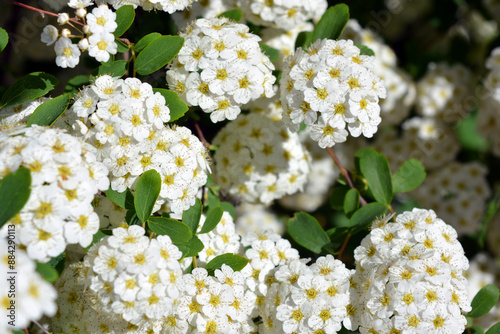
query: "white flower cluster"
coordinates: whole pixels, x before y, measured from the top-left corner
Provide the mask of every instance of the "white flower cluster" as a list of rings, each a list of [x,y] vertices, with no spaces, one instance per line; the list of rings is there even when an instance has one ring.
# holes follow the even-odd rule
[[[460,333],[464,330],[467,320],[461,313],[471,311],[470,302],[467,295],[467,282],[462,273],[469,265],[461,245],[458,241],[456,231],[436,216],[433,210],[413,209],[397,216],[395,223],[387,222],[390,217],[374,222],[370,234],[363,239],[360,246],[355,249],[356,271],[351,280],[351,303],[348,308],[348,316],[343,325],[350,330],[356,330],[359,326],[362,333],[376,332],[381,333],[397,332],[404,333]]]
[[[92,246],[84,260],[84,265],[86,272],[86,284],[95,295],[97,303],[96,308],[101,314],[111,320],[117,316],[135,325],[145,331],[156,326],[173,312],[174,301],[178,299],[184,289],[183,274],[179,261],[183,255],[180,250],[173,244],[168,236],[160,236],[150,240],[141,226],[133,225],[127,228],[115,228],[112,235],[104,238],[98,243]],[[178,325],[183,324],[179,318]],[[109,321],[110,327],[113,321]]]
[[[192,5],[181,12],[177,12],[172,14],[172,18],[178,29],[178,30],[182,30],[193,21],[199,18],[211,18],[216,17],[225,12],[234,8],[235,7],[231,4],[235,1],[231,0],[198,0],[192,4]]]
[[[461,148],[453,128],[449,125],[434,118],[425,118],[415,117],[405,121],[402,125],[403,130],[400,135],[393,129],[382,132],[377,137],[374,146],[377,150],[383,153],[388,159],[392,171],[395,171],[406,161],[413,158],[418,159],[427,169],[434,169],[445,165],[453,161]]]
[[[298,211],[298,210],[310,212],[314,211],[323,204],[328,195],[329,190],[339,175],[339,171],[329,154],[318,146],[314,141],[310,139],[309,128],[299,134],[300,139],[306,149],[310,153],[311,159],[311,171],[309,175],[303,191],[284,197],[279,200],[280,204],[292,210]],[[338,148],[342,149],[345,147],[339,146]]]
[[[453,162],[439,168],[428,175],[426,180],[420,187],[411,193],[422,206],[431,208],[438,213],[443,220],[449,221],[452,226],[456,229],[459,235],[477,232],[480,227],[480,223],[486,209],[486,202],[491,193],[490,188],[486,179],[487,168],[478,162],[461,163]]]
[[[318,19],[323,15],[328,6],[327,0],[313,0],[305,2],[301,1],[273,0],[237,0],[237,7],[241,8],[245,18],[249,21],[257,25],[271,26],[277,28],[285,30],[291,29],[299,25],[304,24],[312,19]]]
[[[185,39],[184,45],[167,72],[167,81],[171,90],[176,91],[189,105],[198,106],[205,112],[210,114],[210,119],[215,123],[226,119],[233,120],[241,113],[240,106],[258,98],[264,95],[269,98],[274,95],[273,85],[276,79],[272,74],[274,66],[269,59],[261,50],[259,45],[260,37],[249,32],[249,28],[245,25],[231,22],[226,18],[213,18],[211,19],[198,19],[184,32],[179,35]]]
[[[73,68],[79,63],[81,52],[88,51],[89,55],[100,62],[105,62],[109,60],[110,56],[117,53],[117,46],[113,32],[117,29],[116,17],[116,13],[109,9],[107,5],[103,4],[93,9],[91,13],[87,13],[86,7],[93,3],[90,1],[70,1],[69,6],[76,9],[76,16],[85,22],[83,29],[84,35],[73,35],[69,29],[65,28],[60,32],[54,25],[46,25],[41,35],[41,41],[48,46],[55,43],[56,64],[63,68]],[[68,13],[60,13],[58,19],[58,24],[63,25],[70,24],[70,19]],[[71,38],[81,38],[77,44],[73,44]]]
[[[298,48],[294,56],[287,58],[282,78],[280,82],[280,89],[282,106],[284,111],[283,118],[292,131],[298,131],[302,122],[311,127],[310,135],[313,140],[318,141],[321,148],[331,147],[346,140],[348,133],[345,128],[347,126],[351,135],[357,137],[362,134],[366,137],[372,137],[381,121],[380,114],[379,98],[384,98],[386,93],[383,83],[380,79],[372,70],[374,57],[359,54],[361,50],[350,40],[319,40],[312,44],[307,53]]]
[[[500,123],[498,119],[500,104],[500,48],[495,48],[486,61],[486,68],[490,70],[483,84],[486,94],[481,101],[478,116],[477,126],[478,132],[490,139],[492,143],[492,153],[496,156],[500,156],[500,137],[498,134],[500,130]]]
[[[31,171],[31,193],[28,201],[21,211],[9,221],[16,226],[17,240],[25,246],[29,257],[41,262],[46,262],[63,252],[68,244],[79,244],[84,248],[92,242],[93,235],[99,230],[99,219],[92,206],[92,201],[98,190],[103,191],[109,189],[108,170],[98,159],[96,149],[59,129],[51,129],[34,125],[8,134],[5,130],[0,137],[0,174],[2,178],[10,172],[15,172],[21,165]],[[6,233],[7,224],[2,227],[2,233]]]
[[[170,14],[174,13],[174,12],[183,10],[190,7],[195,0],[129,0],[125,1],[121,0],[96,0],[96,3],[107,3],[114,7],[113,8],[117,9],[124,5],[131,5],[135,8],[140,7],[145,11],[158,10],[164,11]],[[80,0],[72,0],[75,1],[82,1]]]
[[[341,38],[353,40],[354,43],[365,45],[374,51],[375,57],[373,64],[373,71],[383,80],[387,93],[386,98],[380,102],[382,121],[382,125],[393,124],[400,124],[402,120],[408,116],[416,98],[416,88],[414,83],[409,75],[397,66],[397,59],[393,50],[383,42],[380,36],[376,35],[372,30],[362,28],[359,24],[357,20],[351,19],[348,23],[342,34]]]
[[[7,127],[12,127],[21,123],[26,123],[35,110],[39,106],[43,103],[49,100],[49,98],[42,97],[37,99],[26,102],[16,106],[0,110],[0,127],[4,128]]]
[[[473,77],[471,71],[462,65],[456,64],[451,66],[444,63],[430,63],[426,75],[417,82],[417,97],[416,102],[417,110],[421,116],[428,117],[433,117],[448,123],[453,123],[462,119],[470,112],[471,106],[470,98],[472,91]]]
[[[236,228],[232,217],[228,212],[224,212],[222,217],[215,229],[207,233],[199,234],[198,235],[204,246],[203,250],[198,255],[200,264],[205,265],[217,256],[227,253],[232,253],[237,254],[241,252],[240,236],[236,232]],[[198,227],[198,232],[200,232],[204,224],[206,218],[203,214]]]
[[[290,132],[281,121],[273,121],[264,115],[252,113],[247,115],[241,115],[237,120],[226,125],[213,140],[213,144],[220,146],[214,156],[215,163],[214,180],[221,186],[221,190],[227,192],[248,202],[260,202],[266,204],[285,195],[294,193],[303,187],[309,172],[309,156],[300,143],[298,135]]]
[[[2,237],[0,240],[0,270],[3,274],[3,278],[0,281],[0,301],[2,306],[0,315],[3,319],[0,323],[0,333],[10,333],[13,328],[20,330],[27,327],[33,321],[38,321],[44,315],[51,317],[55,315],[57,308],[56,301],[57,295],[56,291],[52,285],[44,280],[36,270],[36,264],[27,255],[24,250],[19,249],[17,245],[13,248],[10,247],[6,239]],[[16,274],[11,276],[12,271]]]
[[[165,104],[169,102],[159,93],[153,93],[152,86],[135,78],[120,79],[105,75],[96,79],[94,83],[84,88],[77,97],[67,117],[79,118],[75,123],[80,127],[86,141],[97,147],[99,160],[104,162],[110,171],[111,189],[122,193],[127,188],[134,188],[136,181],[143,172],[154,169],[162,176],[162,188],[154,210],[158,210],[162,204],[166,203],[166,210],[180,213],[194,204],[195,196],[201,186],[206,183],[208,165],[205,156],[205,149],[200,141],[185,127],[165,127],[164,123],[170,121],[170,110]]]

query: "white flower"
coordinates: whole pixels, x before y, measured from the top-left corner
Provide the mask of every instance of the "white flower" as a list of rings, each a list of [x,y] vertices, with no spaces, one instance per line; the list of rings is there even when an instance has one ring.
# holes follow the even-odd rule
[[[41,35],[41,41],[47,45],[47,46],[51,45],[57,40],[59,33],[56,27],[55,27],[51,25],[46,25],[48,26],[45,26]]]
[[[60,37],[55,44],[56,60],[56,64],[61,67],[66,69],[67,67],[74,68],[79,62],[79,58],[81,53],[77,45],[73,44],[69,38],[65,37]]]
[[[98,232],[99,228],[99,219],[97,214],[93,210],[91,206],[86,208],[81,206],[73,209],[70,215],[70,221],[64,225],[64,233],[66,240],[70,243],[79,243],[82,247],[86,247],[90,245],[92,241],[93,235]]]
[[[159,129],[163,127],[163,123],[169,122],[170,118],[170,112],[169,108],[165,104],[165,98],[158,92],[152,96],[148,97],[145,102],[147,109],[146,113],[149,121],[154,124],[155,127]]]
[[[117,50],[117,46],[114,35],[112,33],[104,32],[96,33],[92,34],[89,38],[89,55],[93,57],[98,61],[102,62],[106,62],[110,59],[110,54],[116,54]]]
[[[93,9],[92,12],[86,15],[87,23],[90,27],[90,31],[94,34],[105,33],[113,33],[117,27],[117,23],[115,22],[116,18],[116,14],[107,7],[108,6],[104,4],[97,7]]]

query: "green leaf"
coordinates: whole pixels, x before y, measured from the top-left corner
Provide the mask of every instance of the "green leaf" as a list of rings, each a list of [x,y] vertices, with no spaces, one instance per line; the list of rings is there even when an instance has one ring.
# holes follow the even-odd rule
[[[137,182],[134,199],[134,204],[135,210],[139,219],[143,222],[147,221],[151,214],[156,201],[159,195],[161,188],[161,176],[155,169],[144,172]]]
[[[199,224],[203,209],[202,201],[198,198],[196,198],[195,204],[189,208],[190,209],[184,211],[182,214],[182,219],[183,223],[187,225],[189,227],[193,234],[195,234],[197,230]]]
[[[69,104],[70,98],[70,94],[64,94],[55,98],[48,100],[37,107],[33,113],[29,118],[27,122],[28,127],[34,124],[42,126],[50,126],[67,108]]]
[[[239,9],[232,9],[234,10],[229,10],[218,15],[218,18],[226,17],[227,18],[234,21],[239,22],[240,22],[243,16],[243,14],[241,10]]]
[[[18,170],[5,176],[0,182],[0,228],[9,220],[17,214],[24,206],[30,195],[31,178],[30,171],[23,167],[19,167]]]
[[[8,33],[2,28],[0,28],[0,52],[4,50],[8,43],[9,39]]]
[[[347,193],[350,189],[350,187],[341,185],[337,185],[332,191],[330,197],[330,203],[331,207],[335,210],[342,211],[344,208],[344,201]]]
[[[147,222],[149,229],[153,232],[159,235],[168,235],[174,244],[181,244],[189,242],[192,239],[193,235],[190,229],[187,225],[182,222],[178,221],[174,219],[162,217],[150,217]]]
[[[330,240],[325,232],[314,217],[304,212],[297,212],[288,222],[288,231],[291,236],[298,244],[315,253],[320,254],[323,247],[330,243]]]
[[[366,180],[371,191],[375,199],[379,202],[387,204],[391,203],[393,195],[392,188],[391,174],[389,165],[384,155],[379,153],[373,149],[365,150],[360,159],[360,169],[363,176]]]
[[[220,206],[222,207],[223,211],[225,211],[229,213],[232,217],[233,219],[237,218],[235,217],[236,215],[235,208],[231,203],[227,202],[220,202]]]
[[[345,213],[348,218],[352,218],[351,217],[355,211],[359,208],[360,202],[360,196],[359,192],[355,189],[350,189],[346,194],[343,207]]]
[[[159,34],[161,33],[153,32],[141,38],[136,44],[134,48],[135,52],[138,53],[140,52],[147,46],[152,42],[163,35]]]
[[[249,260],[241,256],[230,253],[226,253],[213,258],[205,267],[209,275],[213,276],[216,269],[221,269],[223,264],[230,266],[234,271],[240,271],[248,264]]]
[[[469,330],[464,332],[464,333],[469,334],[484,334],[484,329],[482,327],[476,326],[472,326],[467,329]]]
[[[325,12],[316,26],[313,32],[313,36],[312,40],[313,42],[319,39],[324,39],[326,38],[334,40],[338,39],[342,33],[349,19],[349,7],[344,4],[338,4],[332,7],[331,7]]]
[[[197,256],[199,252],[203,250],[204,249],[204,245],[198,237],[194,236],[193,237],[188,243],[182,244],[177,245],[179,248],[183,253],[183,258],[186,257],[190,257]]]
[[[178,36],[162,36],[153,41],[138,54],[135,63],[135,68],[138,74],[143,75],[147,75],[152,73],[167,65],[180,51],[184,43],[184,39]]]
[[[330,239],[330,242],[333,248],[336,248],[340,246],[344,241],[347,236],[348,236],[350,229],[351,228],[343,226],[341,227],[334,227],[326,231],[326,232]]]
[[[99,66],[97,75],[99,76],[107,74],[113,77],[121,77],[127,72],[128,66],[128,61],[124,60],[119,60],[115,61],[110,64],[106,64]]]
[[[125,219],[127,223],[129,226],[134,225],[143,225],[143,222],[139,219],[135,210],[128,210],[126,213]]]
[[[311,31],[303,31],[299,33],[296,39],[295,45],[295,49],[300,48],[306,49],[312,44],[313,40],[313,32]]]
[[[58,273],[60,276],[64,269],[66,260],[66,254],[64,253],[62,253],[56,257],[52,258],[48,263],[49,265],[55,269]]]
[[[415,159],[411,159],[406,161],[392,177],[392,184],[393,192],[396,193],[408,192],[415,189],[422,184],[425,179],[426,175],[425,169],[421,162]]]
[[[175,92],[166,89],[158,88],[154,88],[153,90],[155,93],[158,92],[165,98],[166,104],[169,108],[170,112],[170,123],[182,117],[187,112],[189,108],[185,102],[180,99],[179,95]]]
[[[481,152],[486,152],[489,147],[488,139],[487,141],[483,135],[477,132],[477,124],[478,112],[475,111],[470,113],[462,120],[456,125],[455,129],[457,136],[462,148],[469,150]]]
[[[482,316],[488,313],[491,309],[497,302],[499,298],[500,294],[499,288],[492,284],[489,284],[484,287],[476,294],[471,303],[472,310],[467,314],[467,317],[477,318]]]
[[[126,6],[121,6],[116,12],[116,19],[117,27],[115,31],[113,33],[115,37],[119,37],[123,35],[129,28],[133,22],[135,17],[135,10],[133,6],[131,5],[124,5]]]
[[[273,63],[277,61],[279,57],[279,52],[278,50],[267,45],[262,43],[259,43],[262,50],[264,54],[268,56],[271,62],[273,62]]]
[[[23,77],[12,85],[3,95],[0,101],[0,109],[12,107],[43,96],[54,88],[58,84],[58,80],[53,76],[49,74],[41,72],[34,72]]]
[[[221,206],[220,201],[220,200],[216,191],[212,188],[210,188],[207,195],[208,200],[207,201],[207,207],[210,209]]]
[[[370,226],[374,220],[384,214],[387,210],[387,206],[382,203],[374,202],[366,205],[357,210],[352,216],[349,222],[349,226],[351,229],[351,234],[355,234],[362,230],[363,230]]]
[[[354,45],[360,49],[360,54],[363,55],[371,56],[375,56],[375,54],[373,50],[366,46],[362,44],[356,44]]]
[[[487,334],[500,334],[500,322],[496,324],[489,329],[486,333]]]
[[[56,269],[53,268],[50,264],[46,263],[41,263],[37,262],[36,267],[36,271],[47,281],[51,283],[53,283],[59,278],[59,274]]]
[[[201,230],[199,234],[207,233],[213,230],[221,220],[223,213],[223,209],[220,207],[215,207],[208,212],[206,219]]]
[[[117,45],[117,52],[120,53],[124,53],[129,51],[130,48],[131,47],[120,40],[119,39],[115,39],[115,41]]]
[[[69,93],[71,98],[72,97],[77,94],[84,85],[86,85],[90,84],[89,77],[85,75],[77,75],[68,81],[65,87],[64,92],[65,93]]]
[[[110,188],[109,189],[105,191],[105,195],[115,204],[124,209],[131,210],[135,210],[134,203],[134,197],[130,190],[128,188],[123,192],[120,193]]]

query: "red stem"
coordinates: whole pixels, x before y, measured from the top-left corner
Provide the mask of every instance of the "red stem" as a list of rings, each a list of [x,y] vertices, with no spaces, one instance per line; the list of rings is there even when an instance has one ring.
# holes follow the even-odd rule
[[[350,235],[348,234],[345,239],[339,251],[338,256],[338,260],[342,261],[341,260],[342,256],[345,249],[350,238]]]
[[[206,140],[198,123],[196,121],[194,124],[199,137],[205,147],[209,147],[210,145]]]
[[[335,163],[346,180],[350,188],[356,189],[350,176],[349,173],[346,168],[344,168],[338,159],[333,151],[330,147],[327,147],[327,150],[330,155],[333,159]],[[367,204],[367,202],[360,194],[360,205],[363,206]]]
[[[59,17],[59,15],[55,13],[47,11],[40,9],[21,3],[17,1],[11,0],[6,0],[6,1],[18,6],[25,8],[41,13],[42,15],[45,14],[56,17]],[[70,18],[69,20],[82,26],[84,26],[84,24],[73,18]]]

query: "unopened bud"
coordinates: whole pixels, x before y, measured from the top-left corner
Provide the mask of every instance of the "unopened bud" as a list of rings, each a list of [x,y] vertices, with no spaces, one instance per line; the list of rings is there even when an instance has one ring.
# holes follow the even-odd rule
[[[65,28],[63,30],[62,28],[61,35],[63,37],[67,37],[68,39],[71,35],[71,31],[69,29]]]
[[[89,45],[88,39],[86,38],[81,39],[78,43],[78,46],[81,51],[84,51],[88,49]]]
[[[59,13],[58,16],[59,14],[57,21],[60,25],[63,25],[68,23],[69,19],[69,15],[66,13]]]
[[[76,16],[81,17],[79,18],[84,18],[87,13],[87,10],[84,8],[78,8],[75,12]]]
[[[86,35],[90,34],[90,27],[89,25],[85,25],[84,27],[83,25],[83,31]]]

